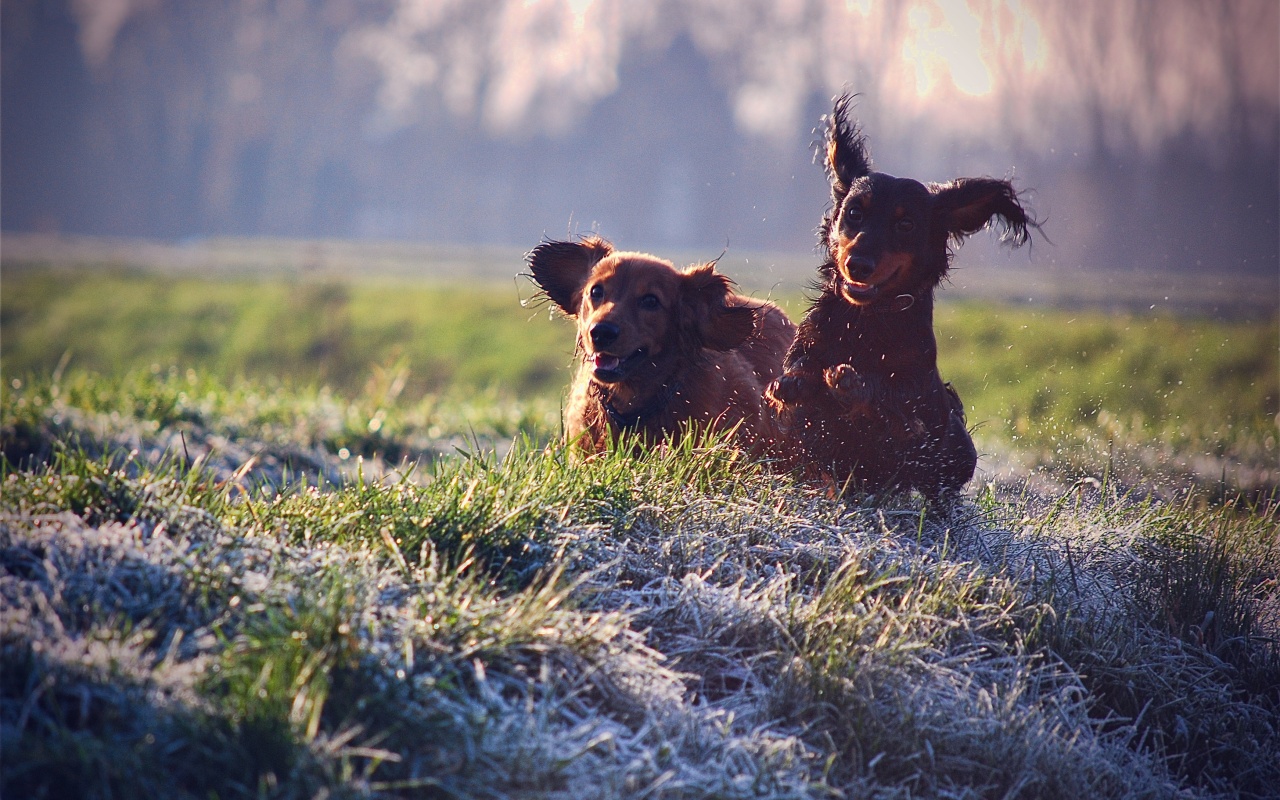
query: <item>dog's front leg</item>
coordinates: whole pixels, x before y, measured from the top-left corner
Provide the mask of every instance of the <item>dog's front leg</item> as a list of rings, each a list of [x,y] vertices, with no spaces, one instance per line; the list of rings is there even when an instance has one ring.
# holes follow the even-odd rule
[[[823,400],[829,393],[829,387],[824,375],[824,365],[836,362],[851,345],[838,335],[834,336],[827,332],[843,330],[849,326],[843,321],[848,312],[848,305],[837,294],[823,292],[808,315],[798,326],[794,340],[783,361],[783,374],[768,386],[765,393],[766,399],[776,411],[783,411],[786,407]]]

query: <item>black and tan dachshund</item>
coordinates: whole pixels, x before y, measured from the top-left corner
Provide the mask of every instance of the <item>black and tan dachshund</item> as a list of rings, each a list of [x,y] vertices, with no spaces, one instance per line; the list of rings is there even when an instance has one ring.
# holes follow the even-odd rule
[[[954,389],[940,378],[933,324],[934,291],[948,272],[952,246],[995,221],[1005,227],[1005,240],[1019,246],[1029,240],[1029,228],[1039,228],[1008,181],[967,177],[938,185],[873,171],[864,136],[850,116],[851,96],[838,97],[826,130],[825,163],[832,190],[832,206],[820,230],[827,257],[819,272],[818,293],[784,361],[784,373],[766,391],[787,436],[793,466],[809,478],[830,481],[838,490],[852,489],[873,493],[916,488],[930,500],[963,487],[973,476],[978,456],[966,427],[963,405]]]

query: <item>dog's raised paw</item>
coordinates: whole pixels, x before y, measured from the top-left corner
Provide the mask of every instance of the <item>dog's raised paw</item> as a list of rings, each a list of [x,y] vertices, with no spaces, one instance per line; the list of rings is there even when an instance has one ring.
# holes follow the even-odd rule
[[[804,373],[786,373],[773,381],[766,389],[765,393],[766,399],[776,406],[790,405],[799,401],[807,394],[812,392],[815,382],[814,376]]]
[[[843,363],[826,369],[823,376],[826,384],[837,399],[848,406],[864,405],[870,402],[870,396],[871,392],[865,380],[851,365]]]

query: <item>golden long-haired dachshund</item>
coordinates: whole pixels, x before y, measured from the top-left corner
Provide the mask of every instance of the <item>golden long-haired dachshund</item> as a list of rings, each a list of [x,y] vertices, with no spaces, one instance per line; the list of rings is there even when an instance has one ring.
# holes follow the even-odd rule
[[[616,251],[608,241],[594,235],[574,241],[545,241],[526,257],[531,276],[548,298],[576,323],[578,368],[563,415],[566,438],[591,452],[601,452],[626,431],[653,445],[694,428],[716,431],[733,430],[739,444],[757,456],[771,452],[779,439],[775,418],[763,397],[764,388],[782,373],[782,358],[792,342],[796,328],[777,305],[733,293],[730,280],[716,271],[714,262],[678,270],[668,261],[644,253]]]

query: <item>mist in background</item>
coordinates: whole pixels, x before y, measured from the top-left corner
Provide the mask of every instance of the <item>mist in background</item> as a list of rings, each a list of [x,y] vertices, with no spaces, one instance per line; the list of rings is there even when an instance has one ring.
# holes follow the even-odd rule
[[[821,168],[813,163],[814,130],[836,92],[854,90],[877,169],[929,181],[981,174],[1014,179],[1048,234],[1030,252],[997,256],[990,242],[970,244],[1004,263],[1060,268],[1280,273],[1280,4],[1273,0],[1164,0],[817,2],[798,0],[279,0],[6,0],[0,7],[0,222],[5,230],[184,239],[225,235],[366,239],[532,246],[541,238],[597,231],[626,248],[718,254],[722,250],[811,253],[828,194]]]

